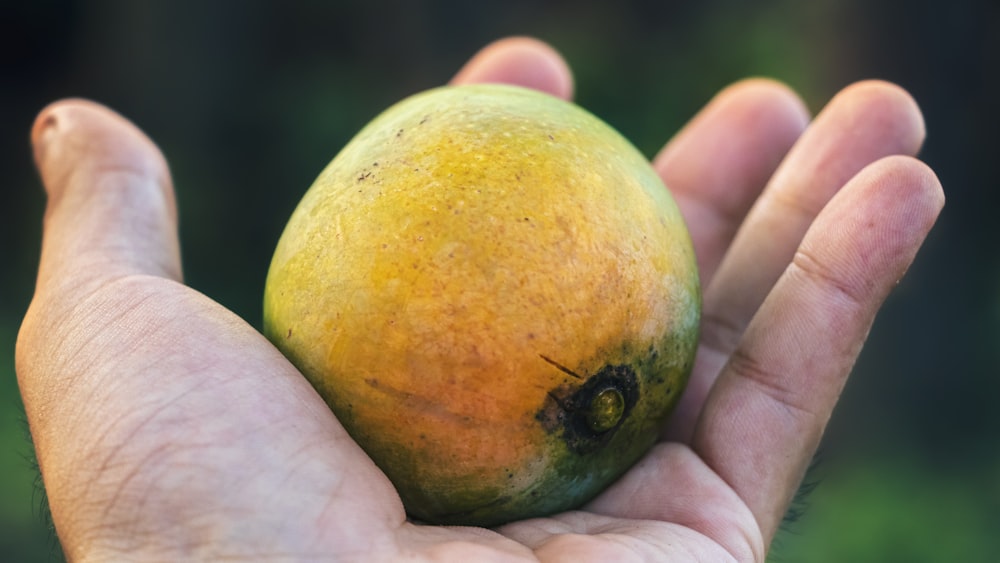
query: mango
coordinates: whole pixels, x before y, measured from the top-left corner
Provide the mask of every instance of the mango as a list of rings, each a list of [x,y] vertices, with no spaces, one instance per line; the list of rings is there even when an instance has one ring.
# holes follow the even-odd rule
[[[701,312],[698,274],[689,234],[672,197],[645,157],[614,129],[576,105],[536,91],[505,85],[446,86],[414,95],[385,111],[361,130],[323,170],[294,211],[278,243],[267,276],[264,299],[264,333],[310,381],[346,429],[394,483],[411,518],[428,523],[488,526],[577,508],[608,486],[650,449],[685,386],[693,361]]]

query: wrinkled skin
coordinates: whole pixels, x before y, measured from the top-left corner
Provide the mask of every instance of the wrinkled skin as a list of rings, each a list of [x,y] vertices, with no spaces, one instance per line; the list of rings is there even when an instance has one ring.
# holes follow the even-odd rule
[[[83,101],[63,101],[44,109],[31,134],[48,201],[36,293],[19,334],[16,359],[19,382],[59,538],[71,560],[160,559],[507,561],[761,561],[815,449],[878,309],[908,267],[943,205],[943,192],[933,172],[913,158],[925,135],[919,109],[907,94],[889,83],[867,82],[847,87],[811,122],[800,100],[780,84],[753,79],[723,90],[653,160],[690,225],[705,294],[701,345],[688,391],[653,450],[608,490],[580,510],[494,528],[440,528],[409,523],[390,483],[350,439],[312,387],[264,337],[219,304],[182,284],[174,198],[167,167],[155,145],[134,126],[105,108]],[[486,47],[456,75],[455,83],[508,81],[569,98],[572,88],[568,69],[551,48],[529,39],[510,39]]]

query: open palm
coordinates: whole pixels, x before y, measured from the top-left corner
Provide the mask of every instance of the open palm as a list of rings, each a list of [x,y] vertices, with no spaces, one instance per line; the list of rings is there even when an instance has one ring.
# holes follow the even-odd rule
[[[914,158],[924,135],[920,111],[906,93],[886,83],[857,83],[839,94],[814,121],[792,92],[773,82],[752,79],[723,90],[653,160],[688,221],[697,251],[704,292],[702,342],[691,383],[659,444],[618,482],[580,510],[506,525],[496,529],[427,526],[409,522],[392,485],[349,437],[307,382],[264,337],[228,310],[182,283],[175,205],[167,165],[153,143],[123,118],[96,104],[72,99],[45,108],[31,133],[48,198],[36,293],[17,340],[17,372],[57,531],[67,555],[74,560],[256,560],[651,561],[761,561],[803,475],[879,307],[912,260],[944,202],[934,173]],[[453,82],[511,82],[570,98],[573,82],[563,60],[543,43],[521,38],[500,41],[479,52],[459,73]]]

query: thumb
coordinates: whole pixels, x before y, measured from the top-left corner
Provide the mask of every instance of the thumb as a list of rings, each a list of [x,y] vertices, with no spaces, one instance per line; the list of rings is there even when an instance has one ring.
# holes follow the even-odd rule
[[[176,207],[167,165],[159,150],[151,140],[129,121],[104,106],[84,100],[64,100],[46,107],[36,119],[31,135],[36,163],[48,197],[44,223],[42,253],[39,271],[39,289],[57,280],[72,279],[82,283],[130,274],[149,274],[179,280],[181,276]]]

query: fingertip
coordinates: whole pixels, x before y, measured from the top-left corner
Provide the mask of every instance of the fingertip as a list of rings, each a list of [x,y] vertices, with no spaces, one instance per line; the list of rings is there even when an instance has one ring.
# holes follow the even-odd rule
[[[517,36],[498,40],[488,45],[475,54],[459,71],[452,80],[451,84],[494,83],[507,83],[539,90],[567,100],[572,98],[574,86],[572,74],[565,60],[552,46],[540,40],[531,37]]]
[[[51,103],[41,110],[36,118],[31,131],[31,141],[36,148],[45,149],[56,138],[78,142],[79,137],[88,136],[103,141],[114,141],[115,149],[125,148],[126,143],[132,143],[135,149],[150,152],[155,160],[163,160],[155,145],[139,128],[120,114],[100,103],[82,98],[68,98]],[[91,143],[85,143],[79,148],[86,148]]]
[[[84,100],[76,99],[66,99],[50,103],[38,113],[29,134],[36,166],[43,179],[43,186],[52,198],[55,186],[65,184],[61,181],[53,181],[53,171],[48,164],[54,160],[62,160],[50,158],[53,150],[58,150],[58,139],[70,125],[72,119],[70,115],[76,108],[90,103]]]
[[[724,115],[726,122],[733,125],[741,125],[753,134],[761,143],[771,147],[774,152],[771,156],[766,171],[768,177],[773,173],[774,169],[809,125],[812,116],[806,104],[794,90],[784,83],[768,78],[749,78],[737,82],[720,91],[709,105]]]
[[[864,168],[839,191],[818,217],[800,246],[800,253],[810,257],[820,256],[828,271],[837,272],[841,289],[859,301],[868,294],[882,296],[871,304],[876,308],[908,269],[920,247],[937,220],[944,205],[944,192],[936,175],[928,165],[909,155],[890,155],[877,160]]]
[[[151,178],[161,185],[169,183],[168,165],[155,143],[130,121],[102,104],[81,98],[68,98],[51,103],[40,111],[33,124],[30,136],[35,160],[45,188],[50,198],[58,198],[68,186],[70,175],[81,170],[96,174],[103,170],[129,170]]]
[[[180,279],[180,264],[176,230],[177,211],[167,162],[154,142],[130,121],[98,102],[73,98],[54,102],[40,111],[30,131],[36,165],[47,196],[44,225],[40,279],[54,273],[78,276],[81,257],[125,271],[149,273]]]
[[[830,106],[844,104],[852,111],[861,112],[885,123],[895,131],[900,153],[914,155],[918,153],[926,136],[926,124],[918,104],[911,94],[899,85],[883,80],[872,79],[856,82],[844,88],[830,102]]]
[[[59,122],[57,115],[59,102],[57,102],[47,106],[37,115],[30,132],[30,139],[34,152],[36,163],[41,161],[41,153],[47,144],[50,137],[56,132]]]
[[[782,82],[766,78],[749,78],[734,83],[719,91],[706,106],[654,159],[654,164],[661,173],[665,173],[671,159],[677,157],[677,144],[692,145],[692,149],[701,152],[709,148],[688,142],[687,133],[698,133],[697,137],[703,137],[705,130],[719,130],[730,136],[735,133],[751,131],[760,144],[776,148],[778,160],[782,157],[807,127],[812,117],[806,105],[796,92]],[[769,176],[777,162],[768,165],[767,172]]]
[[[929,230],[945,205],[945,194],[941,183],[937,175],[929,165],[914,157],[906,155],[892,155],[881,159],[872,164],[865,172],[872,174],[881,179],[881,188],[888,190],[886,205],[899,200],[908,203],[907,207],[915,217],[907,222],[915,226],[922,226],[924,230]]]
[[[746,104],[754,107],[766,114],[772,119],[776,119],[801,133],[811,120],[811,114],[806,104],[795,90],[786,84],[775,79],[759,77],[755,77],[739,81],[723,90],[720,96],[727,98],[739,98]]]
[[[93,127],[98,120],[113,120],[120,117],[109,109],[95,102],[80,98],[65,98],[51,103],[42,109],[36,117],[31,130],[30,139],[35,152],[36,162],[40,165],[44,164],[45,151],[57,139],[83,127]]]

